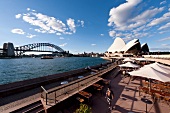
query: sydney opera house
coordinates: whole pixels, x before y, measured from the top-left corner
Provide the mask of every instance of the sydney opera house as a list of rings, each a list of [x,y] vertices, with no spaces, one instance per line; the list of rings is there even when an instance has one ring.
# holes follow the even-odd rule
[[[125,43],[122,38],[116,38],[113,43],[109,48],[105,54],[105,56],[109,57],[120,56],[118,57],[127,56],[132,56],[137,55],[143,53],[147,53],[149,52],[149,48],[147,44],[148,43],[145,43],[141,45],[139,41],[139,39],[134,39],[129,42],[126,44]]]

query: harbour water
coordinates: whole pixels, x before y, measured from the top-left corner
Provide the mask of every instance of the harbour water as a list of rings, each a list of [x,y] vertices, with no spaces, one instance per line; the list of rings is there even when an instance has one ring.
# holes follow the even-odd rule
[[[40,77],[50,75],[64,72],[76,69],[83,68],[88,66],[92,66],[107,62],[107,61],[100,58],[84,57],[67,57],[63,58],[45,59],[42,60],[41,58],[29,58],[11,59],[0,59],[0,85],[23,80]]]

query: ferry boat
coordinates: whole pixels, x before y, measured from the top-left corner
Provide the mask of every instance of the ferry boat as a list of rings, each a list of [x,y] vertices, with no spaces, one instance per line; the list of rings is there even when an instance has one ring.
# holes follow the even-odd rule
[[[42,56],[41,59],[53,59],[55,57],[51,56]]]

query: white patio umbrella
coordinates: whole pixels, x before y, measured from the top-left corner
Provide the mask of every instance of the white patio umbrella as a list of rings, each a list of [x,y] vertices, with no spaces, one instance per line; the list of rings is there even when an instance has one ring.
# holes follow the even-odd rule
[[[127,62],[127,63],[119,65],[121,67],[126,67],[135,68],[139,68],[140,66],[136,64],[130,63],[132,62]]]
[[[134,62],[135,60],[130,58],[126,58],[122,61],[127,62]]]
[[[164,73],[157,70],[151,67],[144,67],[140,68],[141,69],[134,71],[128,73],[132,76],[146,77],[145,78],[158,80],[164,82],[170,82],[170,78],[169,74]]]
[[[163,65],[162,67],[160,63],[160,66],[159,63],[151,63],[153,64],[145,65],[143,68],[151,67],[159,71],[164,73],[169,74],[170,77],[170,67],[169,69],[167,68]]]
[[[156,62],[154,63],[161,67],[168,69],[170,69],[170,67]]]
[[[143,61],[150,61],[144,58],[137,58],[134,60]]]

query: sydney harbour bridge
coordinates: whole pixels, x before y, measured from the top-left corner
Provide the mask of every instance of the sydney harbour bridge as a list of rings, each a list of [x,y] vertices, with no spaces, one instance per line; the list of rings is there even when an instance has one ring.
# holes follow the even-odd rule
[[[49,52],[53,54],[54,55],[59,54],[63,56],[69,56],[69,51],[64,51],[63,49],[56,45],[48,43],[37,43],[29,44],[17,47],[14,47],[13,43],[7,42],[9,43],[4,43],[3,46],[3,48],[0,48],[0,52],[1,50],[0,55],[2,57],[19,57],[23,56],[24,53],[29,52]]]

